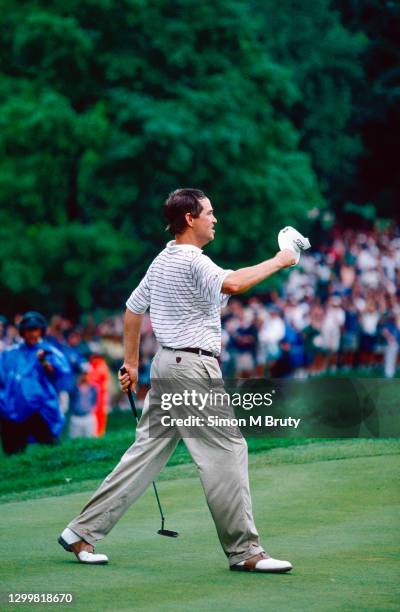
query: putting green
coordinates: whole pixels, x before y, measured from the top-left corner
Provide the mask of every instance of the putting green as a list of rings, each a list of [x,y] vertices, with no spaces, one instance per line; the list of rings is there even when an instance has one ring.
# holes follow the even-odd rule
[[[396,482],[400,465],[395,442],[369,441],[367,447],[362,440],[341,442],[326,442],[308,447],[275,450],[250,457],[250,474],[256,523],[266,549],[275,557],[292,560],[295,569],[291,574],[279,575],[247,574],[229,572],[193,466],[177,466],[160,485],[160,493],[168,514],[167,527],[180,531],[179,539],[162,538],[155,533],[159,526],[155,501],[151,489],[145,494],[98,547],[98,551],[108,554],[111,561],[108,566],[81,566],[56,543],[58,533],[88,499],[88,492],[2,504],[1,559],[3,560],[1,610],[32,610],[32,605],[7,605],[7,593],[73,593],[74,602],[70,604],[35,604],[33,609],[108,610],[216,610],[221,611],[263,609],[275,611],[298,610],[339,611],[399,609],[399,573],[395,566],[398,559],[399,539],[399,488]]]

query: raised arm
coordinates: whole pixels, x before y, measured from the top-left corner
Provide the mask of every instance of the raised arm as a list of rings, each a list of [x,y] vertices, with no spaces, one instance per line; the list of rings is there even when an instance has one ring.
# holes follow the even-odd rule
[[[127,370],[127,374],[122,375],[118,372],[118,377],[121,387],[124,392],[128,391],[129,387],[136,388],[138,377],[139,349],[140,333],[144,314],[135,314],[127,308],[125,313],[124,322],[124,366]]]
[[[294,252],[288,249],[281,250],[272,258],[253,266],[237,270],[228,274],[223,283],[221,288],[221,292],[227,294],[236,294],[244,292],[249,289],[258,284],[276,272],[284,268],[294,265],[296,262],[296,258]]]

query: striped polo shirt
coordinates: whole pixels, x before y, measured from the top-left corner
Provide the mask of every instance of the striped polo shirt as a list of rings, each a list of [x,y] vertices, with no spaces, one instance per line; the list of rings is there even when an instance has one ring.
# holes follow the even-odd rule
[[[230,296],[220,292],[225,278],[231,271],[220,268],[196,246],[188,244],[177,245],[174,241],[170,241],[162,252],[154,259],[145,276],[126,302],[127,307],[132,313],[141,314],[150,308],[150,318],[155,336],[160,345],[175,348],[199,348],[219,355],[221,350],[221,307],[226,305]]]

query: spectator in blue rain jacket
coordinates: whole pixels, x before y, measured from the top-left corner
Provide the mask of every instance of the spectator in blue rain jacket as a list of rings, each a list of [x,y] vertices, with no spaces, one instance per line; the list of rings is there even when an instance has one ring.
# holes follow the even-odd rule
[[[58,395],[60,390],[69,388],[71,384],[71,369],[66,359],[59,350],[43,339],[47,324],[45,319],[40,313],[29,311],[22,317],[19,327],[19,332],[23,342],[0,353],[0,416],[2,445],[5,453],[10,454],[23,451],[29,442],[48,444],[56,443],[64,425],[64,417],[60,409]]]

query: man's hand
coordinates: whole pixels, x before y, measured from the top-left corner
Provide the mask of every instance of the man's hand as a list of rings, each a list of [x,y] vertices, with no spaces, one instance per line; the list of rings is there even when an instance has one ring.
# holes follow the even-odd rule
[[[124,362],[123,366],[126,370],[126,374],[121,374],[118,369],[118,378],[120,386],[123,392],[127,393],[129,388],[132,388],[135,392],[136,388],[138,379],[138,370],[137,366],[132,366]]]
[[[46,351],[42,349],[38,351],[37,352],[37,357],[40,362],[43,362],[45,359]]]
[[[294,252],[289,249],[285,249],[283,250],[278,252],[275,257],[280,268],[286,268],[292,266],[296,264],[296,256]]]
[[[50,351],[46,351],[42,349],[37,352],[37,357],[42,366],[47,373],[50,374],[54,372],[54,368],[53,367],[46,359],[46,355]]]

